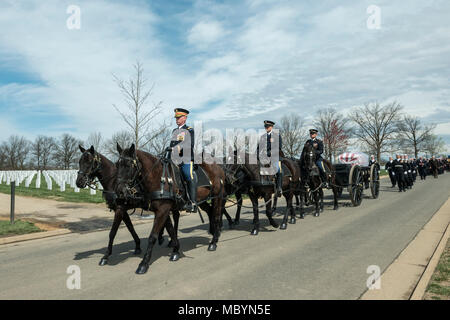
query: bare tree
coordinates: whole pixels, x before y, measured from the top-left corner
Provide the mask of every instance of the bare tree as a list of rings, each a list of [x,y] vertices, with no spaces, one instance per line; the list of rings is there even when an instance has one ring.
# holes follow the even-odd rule
[[[8,160],[6,144],[4,141],[0,146],[0,169],[3,170],[7,168],[7,160]]]
[[[31,146],[31,153],[33,157],[34,167],[39,170],[46,170],[50,164],[52,153],[55,149],[56,145],[55,141],[53,137],[47,137],[40,134],[34,141]]]
[[[430,154],[428,155],[431,156],[437,156],[441,153],[445,152],[446,151],[445,144],[444,140],[440,137],[434,134],[429,134],[426,138],[423,143],[423,151]]]
[[[164,152],[165,148],[169,146],[172,136],[172,131],[167,123],[163,122],[159,127],[154,129],[147,134],[148,143],[146,149],[149,153],[154,154],[160,154]]]
[[[127,110],[127,112],[121,111],[117,105],[113,105],[131,131],[133,135],[136,148],[143,148],[148,144],[151,139],[148,138],[149,128],[149,124],[160,111],[162,102],[153,103],[153,106],[148,106],[150,98],[153,92],[154,84],[147,90],[147,79],[143,76],[144,71],[141,63],[137,62],[134,66],[134,76],[127,81],[118,78],[117,76],[113,75],[115,81],[123,94]]]
[[[91,132],[86,142],[86,145],[87,147],[94,146],[94,149],[98,152],[103,153],[104,142],[103,141],[102,134],[99,132]]]
[[[117,149],[116,147],[117,143],[124,148],[124,147],[128,148],[134,142],[133,135],[128,131],[121,131],[114,134],[113,135],[111,139],[105,140],[107,141],[103,144],[103,148],[106,155],[112,158],[111,160],[115,161],[117,158]]]
[[[7,141],[3,143],[2,147],[5,159],[5,168],[13,170],[22,170],[26,168],[25,164],[27,159],[29,155],[30,147],[30,142],[26,138],[15,135],[11,135]]]
[[[394,102],[381,107],[379,103],[366,104],[362,107],[358,107],[353,110],[350,115],[350,118],[356,125],[354,133],[360,142],[368,146],[371,150],[375,150],[377,161],[380,162],[381,154],[382,153],[388,150],[388,146],[394,137],[397,129],[397,122],[400,116],[400,113],[403,108],[400,104]]]
[[[437,126],[434,124],[424,125],[418,117],[411,116],[406,114],[398,124],[398,128],[400,133],[400,137],[402,145],[406,150],[412,149],[416,159],[418,157],[418,153],[420,152],[422,148],[424,143],[428,137]]]
[[[323,139],[324,147],[324,155],[329,161],[333,161],[338,153],[345,151],[348,146],[352,130],[348,126],[349,119],[344,117],[341,113],[339,113],[333,108],[326,108],[322,109],[319,109],[317,113],[318,119],[314,123],[315,127],[319,130]]]
[[[307,131],[305,127],[305,120],[298,115],[294,114],[289,114],[291,115],[286,115],[281,118],[280,132],[283,142],[282,149],[286,157],[298,157],[301,152],[305,142],[308,138]]]
[[[54,154],[54,159],[58,167],[64,169],[70,169],[74,167],[77,162],[77,157],[79,150],[78,145],[83,143],[83,142],[68,134],[63,134],[57,142]]]

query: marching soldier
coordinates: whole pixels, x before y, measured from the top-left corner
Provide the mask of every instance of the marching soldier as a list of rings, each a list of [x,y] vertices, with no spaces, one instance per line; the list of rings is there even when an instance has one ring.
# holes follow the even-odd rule
[[[260,142],[257,148],[257,154],[259,158],[259,146],[264,144],[264,140],[266,139],[266,154],[268,158],[272,157],[272,145],[278,138],[278,158],[274,163],[277,171],[276,176],[276,193],[277,197],[281,197],[282,193],[282,182],[283,176],[281,166],[281,162],[279,158],[282,153],[282,138],[280,134],[273,132],[273,128],[275,124],[273,121],[265,120],[264,125],[266,133],[260,137]]]
[[[432,159],[428,162],[430,162],[430,167],[431,171],[433,174],[434,178],[438,178],[438,162],[435,157],[436,156],[432,156]]]
[[[172,139],[169,146],[166,150],[171,153],[176,151],[177,158],[181,158],[181,162],[179,165],[183,176],[187,184],[187,189],[189,197],[189,202],[187,203],[185,208],[186,212],[197,212],[197,206],[196,200],[197,196],[197,177],[194,171],[194,129],[191,127],[186,125],[188,110],[181,108],[174,109],[177,127],[172,132]],[[190,154],[183,153],[185,152],[190,153]]]
[[[399,192],[406,192],[405,179],[405,170],[406,168],[402,160],[400,155],[397,155],[396,158],[393,163],[394,171],[397,180],[397,184],[399,188]]]
[[[394,165],[393,163],[394,161],[392,157],[389,157],[389,161],[387,162],[385,166],[385,170],[387,170],[389,175],[392,186],[392,188],[394,188],[396,184],[396,179],[394,171]]]
[[[420,177],[421,180],[425,180],[426,178],[426,170],[427,164],[425,159],[421,156],[417,162],[417,167]]]
[[[370,166],[375,163],[376,163],[376,160],[374,155],[371,155],[371,159],[369,161],[369,166]]]

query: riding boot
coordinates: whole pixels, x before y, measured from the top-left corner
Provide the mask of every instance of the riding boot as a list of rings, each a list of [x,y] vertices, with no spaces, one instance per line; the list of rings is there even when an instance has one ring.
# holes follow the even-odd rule
[[[282,193],[282,181],[283,177],[281,172],[278,172],[276,176],[276,190],[277,188],[276,195],[277,197],[281,197]]]
[[[195,174],[194,175],[194,179],[191,179],[191,181],[188,181],[188,191],[190,200],[186,205],[186,211],[189,212],[196,212],[197,210],[197,205],[196,201],[197,195],[197,178]]]

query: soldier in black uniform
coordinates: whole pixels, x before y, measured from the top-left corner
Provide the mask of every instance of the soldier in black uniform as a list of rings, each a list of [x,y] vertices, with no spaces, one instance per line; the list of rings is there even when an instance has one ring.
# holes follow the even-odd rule
[[[394,167],[393,163],[394,161],[392,157],[389,157],[389,161],[387,162],[385,166],[385,170],[387,170],[389,175],[392,186],[392,188],[394,188],[396,184],[396,179],[394,171]]]
[[[197,206],[196,200],[197,196],[197,177],[194,171],[194,129],[191,127],[186,125],[187,116],[190,112],[188,110],[181,108],[174,109],[177,126],[172,132],[172,138],[169,146],[165,151],[169,151],[169,156],[175,151],[176,156],[174,162],[178,164],[181,170],[183,176],[187,184],[187,189],[190,201],[187,203],[185,208],[186,212],[197,212]]]
[[[417,174],[417,163],[416,159],[412,158],[410,162],[411,166],[413,181],[414,184],[416,182]]]
[[[328,179],[327,178],[325,169],[323,165],[323,161],[322,154],[324,150],[324,146],[322,140],[321,140],[317,138],[318,130],[316,129],[310,129],[309,131],[310,135],[310,139],[305,143],[305,146],[309,144],[310,145],[315,149],[316,155],[316,164],[319,169],[320,174],[324,185],[327,186]],[[301,156],[302,159],[303,157],[305,148],[304,146]]]
[[[427,164],[425,158],[424,160],[421,156],[417,162],[417,167],[421,180],[425,180],[426,178],[426,170]]]
[[[406,167],[402,161],[401,156],[397,154],[396,161],[395,159],[393,163],[394,171],[397,181],[397,184],[399,188],[399,192],[406,192],[405,179],[404,180]]]
[[[271,159],[272,155],[272,144],[277,138],[278,142],[278,158],[274,162],[277,171],[276,176],[276,193],[277,197],[281,197],[282,193],[282,183],[283,175],[281,167],[281,162],[279,158],[282,153],[282,139],[281,135],[273,131],[273,128],[275,124],[274,122],[269,120],[264,120],[264,126],[267,133],[260,137],[260,142],[257,148],[257,155],[259,160],[259,146],[264,144],[266,139],[266,156]],[[276,156],[276,152],[274,152],[274,156]]]

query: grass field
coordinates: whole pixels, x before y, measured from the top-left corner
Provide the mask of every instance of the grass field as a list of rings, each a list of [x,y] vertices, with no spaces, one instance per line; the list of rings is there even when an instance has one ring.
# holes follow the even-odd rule
[[[25,234],[44,231],[34,225],[33,223],[19,220],[17,220],[13,223],[15,224],[11,224],[9,220],[8,221],[4,220],[0,220],[0,237],[3,236],[7,236]]]
[[[59,201],[72,202],[102,203],[105,200],[103,200],[101,191],[97,190],[96,195],[90,195],[90,189],[81,189],[79,193],[74,192],[73,188],[66,184],[66,191],[64,192],[59,191],[59,187],[53,179],[52,184],[52,190],[48,190],[46,182],[42,174],[41,175],[41,188],[39,189],[35,188],[35,183],[37,176],[36,174],[35,176],[30,184],[29,188],[25,188],[25,182],[24,180],[20,186],[16,186],[16,190],[15,188],[16,195],[51,199]],[[11,190],[11,186],[4,183],[0,185],[0,192],[3,193],[10,194]]]
[[[443,253],[431,279],[426,291],[424,299],[427,300],[450,300],[450,239],[449,239]]]

